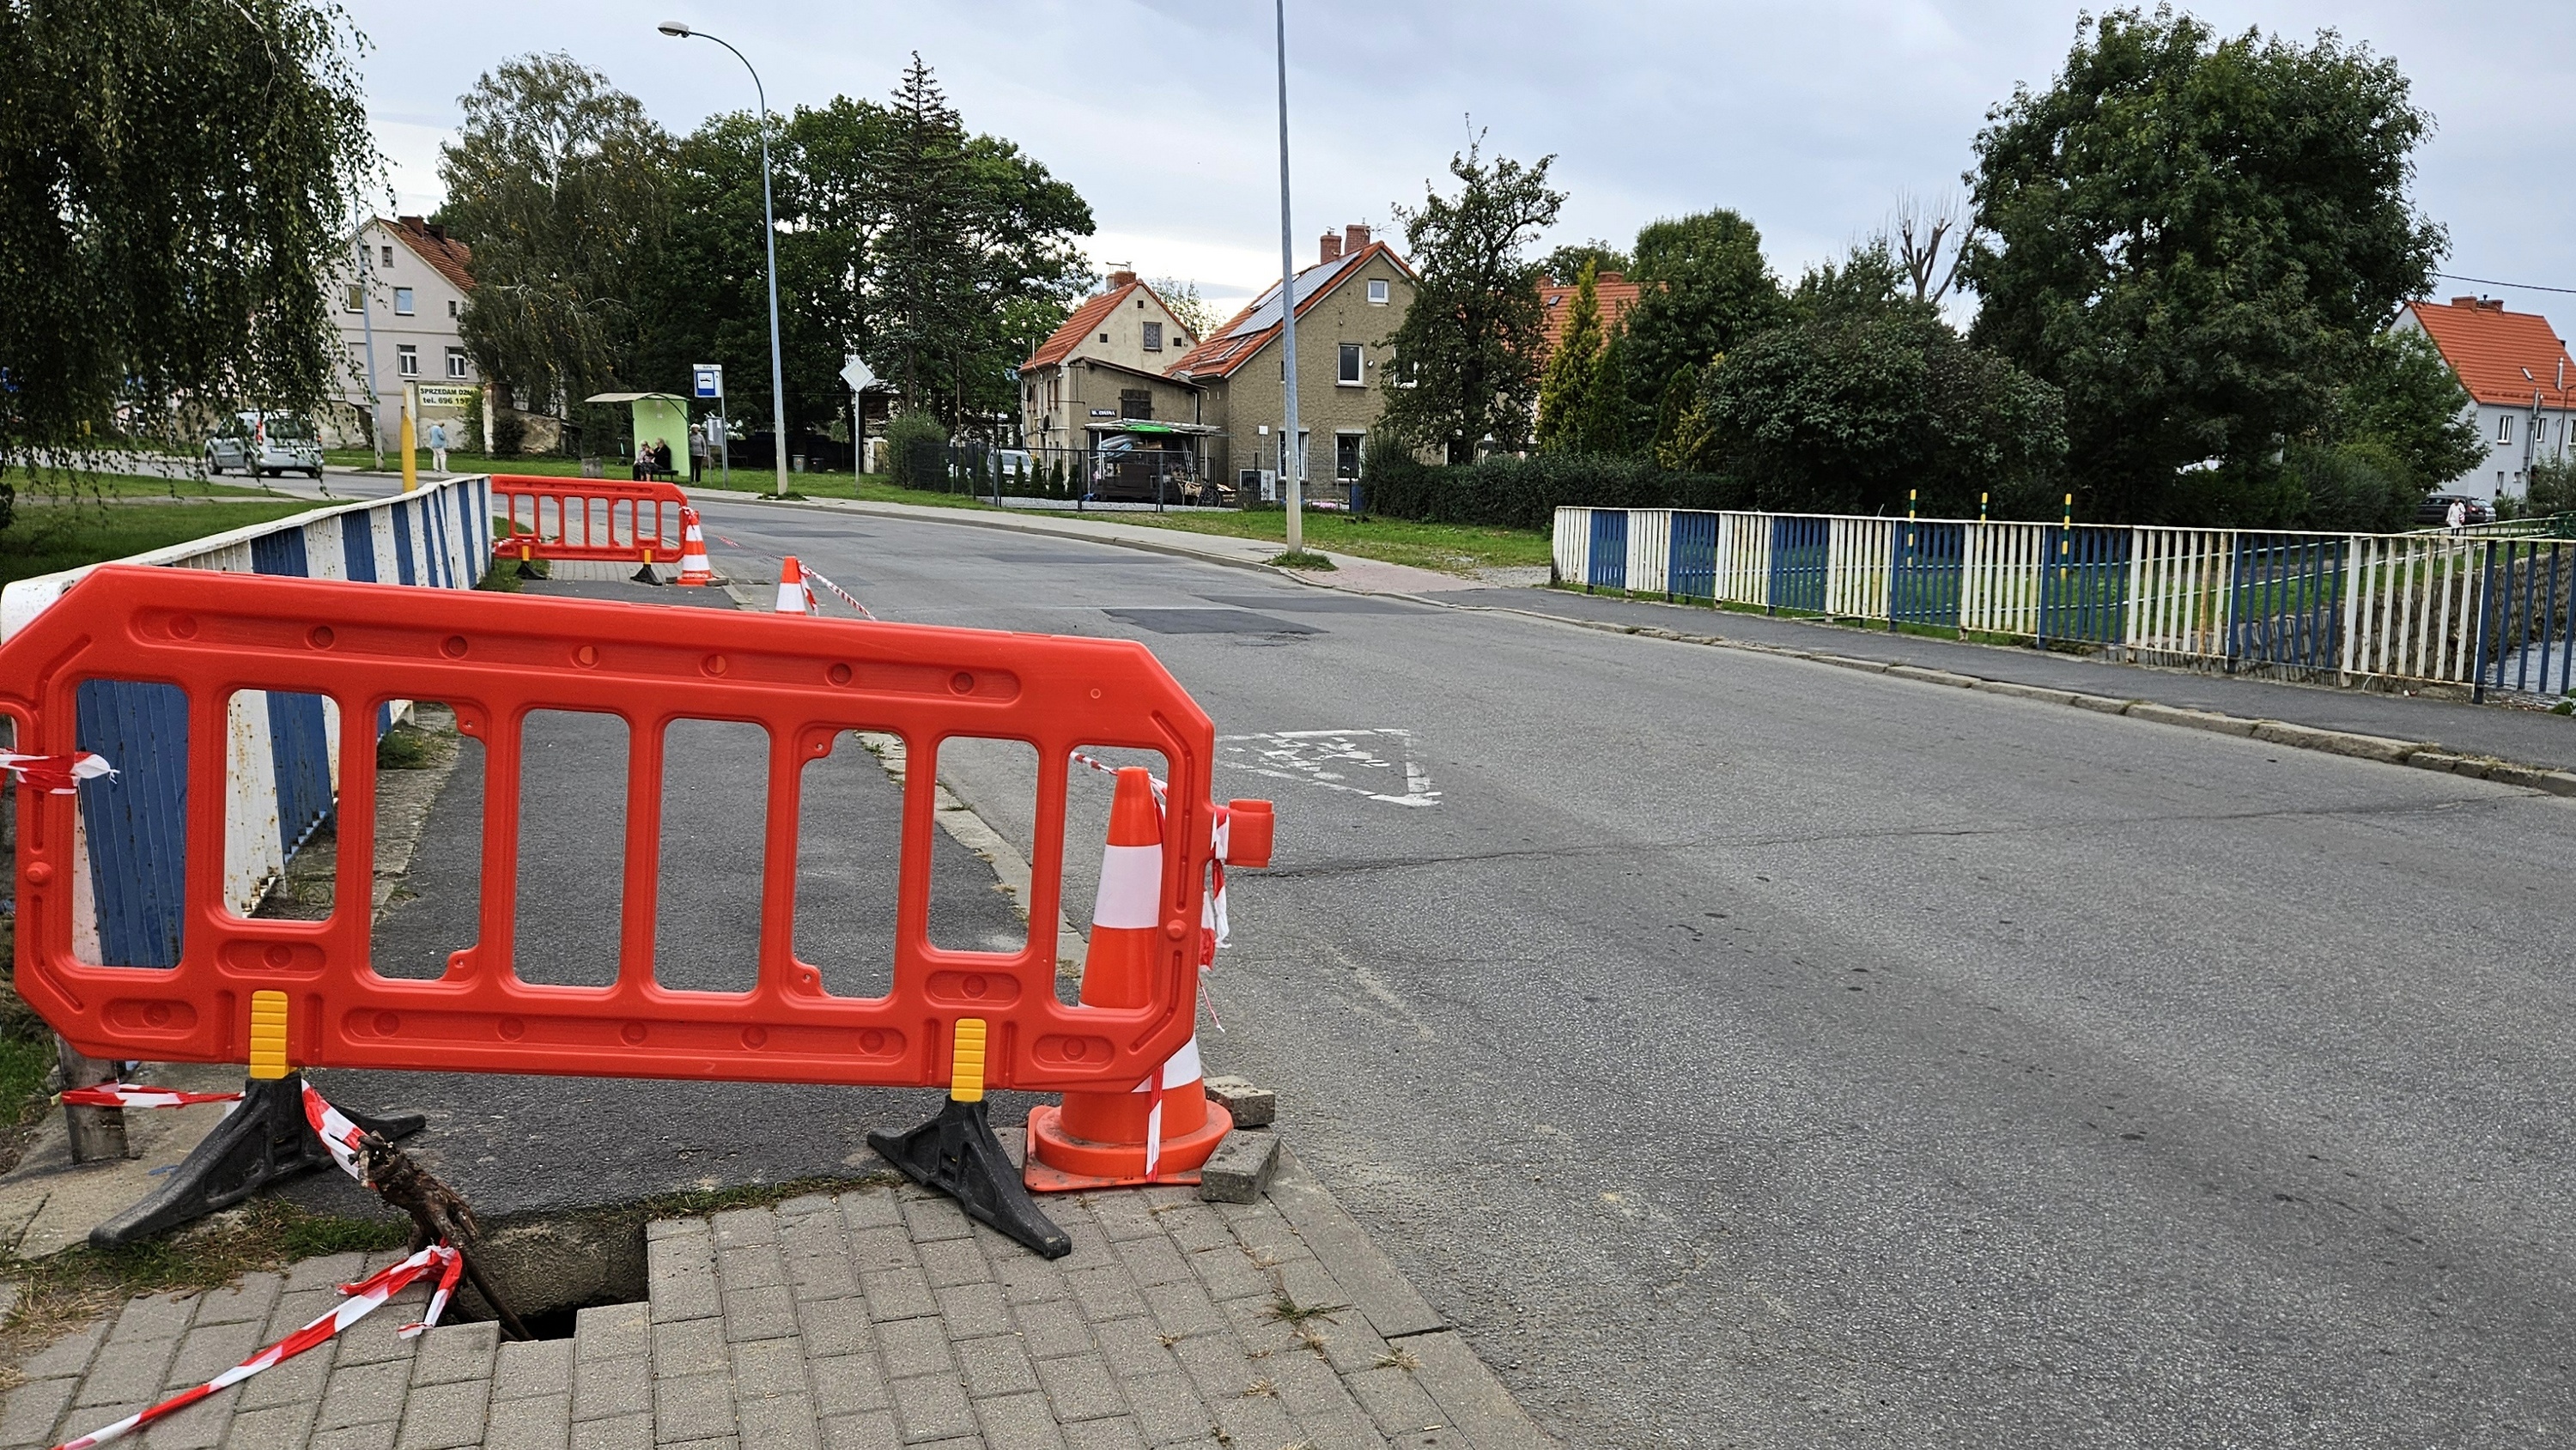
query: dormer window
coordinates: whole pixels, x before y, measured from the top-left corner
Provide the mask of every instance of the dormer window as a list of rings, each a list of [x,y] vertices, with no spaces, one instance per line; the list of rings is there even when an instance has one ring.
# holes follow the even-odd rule
[[[1143,351],[1158,352],[1163,348],[1162,327],[1159,322],[1146,322],[1141,325]]]

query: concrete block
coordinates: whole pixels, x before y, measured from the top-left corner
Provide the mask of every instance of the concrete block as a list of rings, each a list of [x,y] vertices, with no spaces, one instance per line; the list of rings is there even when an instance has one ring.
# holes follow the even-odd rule
[[[2074,707],[2115,715],[2125,713],[2135,701],[2080,692],[2068,692],[2066,702]]]
[[[991,1283],[994,1275],[978,1242],[971,1237],[927,1242],[918,1246],[919,1261],[930,1287],[937,1289],[966,1284]]]
[[[848,1416],[827,1418],[822,1425],[825,1450],[897,1450],[903,1442],[890,1409]]]
[[[1095,1323],[1141,1316],[1149,1311],[1133,1282],[1120,1267],[1104,1266],[1070,1271],[1065,1276],[1073,1300],[1087,1319]]]
[[[2132,705],[2126,713],[2133,718],[2242,737],[2254,734],[2258,721],[2216,712],[2169,706],[2149,701],[2141,701]]]
[[[590,1421],[574,1420],[570,1436],[570,1450],[653,1450],[654,1437],[652,1416],[649,1411]]]
[[[0,1442],[14,1447],[53,1444],[53,1429],[73,1400],[79,1382],[68,1378],[31,1381],[8,1393],[5,1410],[0,1410]],[[76,1427],[73,1433],[84,1433],[90,1426]]]
[[[409,1366],[405,1363],[384,1362],[337,1368],[328,1381],[316,1423],[317,1430],[327,1430],[362,1424],[399,1421],[407,1396]]]
[[[1059,1420],[1068,1422],[1123,1413],[1126,1407],[1101,1356],[1095,1352],[1038,1361],[1037,1369],[1046,1394]]]
[[[421,1348],[413,1362],[413,1384],[418,1386],[475,1380],[488,1380],[493,1376],[499,1342],[497,1323],[484,1322],[444,1325],[421,1336]]]
[[[647,1304],[633,1303],[582,1308],[576,1314],[574,1343],[577,1362],[611,1359],[644,1358],[649,1353],[651,1322]]]
[[[720,1249],[717,1256],[718,1281],[723,1291],[729,1294],[755,1288],[782,1287],[788,1284],[785,1260],[775,1245],[763,1244],[742,1248]]]
[[[704,1375],[658,1380],[653,1387],[653,1423],[655,1436],[663,1442],[680,1441],[730,1434],[735,1430],[734,1404],[729,1375]]]
[[[899,1200],[905,1224],[915,1242],[924,1243],[936,1240],[972,1237],[974,1230],[972,1224],[953,1200],[944,1196],[920,1196],[900,1195]]]
[[[1276,1119],[1276,1095],[1273,1091],[1257,1087],[1248,1080],[1236,1077],[1216,1077],[1203,1080],[1207,1098],[1226,1108],[1237,1128],[1269,1127]]]
[[[2429,743],[2408,741],[2344,731],[2322,729],[2266,719],[2256,723],[2251,735],[2259,740],[2293,747],[2393,763],[2403,762],[2411,755],[2427,748]]]
[[[1166,1236],[1118,1241],[1114,1246],[1117,1259],[1140,1287],[1181,1282],[1192,1277],[1188,1264],[1178,1247]]]
[[[289,1268],[283,1287],[289,1293],[319,1289],[331,1290],[344,1283],[354,1282],[363,1276],[364,1257],[353,1251],[302,1260]]]
[[[326,1342],[303,1354],[284,1361],[248,1380],[232,1393],[238,1396],[238,1408],[247,1411],[297,1405],[310,1410],[322,1398],[329,1375],[336,1363],[332,1345]]]
[[[776,1213],[768,1208],[745,1208],[718,1212],[711,1220],[712,1235],[719,1250],[756,1245],[775,1245],[778,1240],[778,1223]]]
[[[2496,783],[2538,790],[2561,796],[2576,796],[2576,773],[2544,769],[2507,762],[2497,762],[2486,771],[2485,778]]]
[[[901,1226],[902,1218],[894,1192],[890,1187],[871,1190],[847,1192],[839,1196],[841,1212],[848,1230],[853,1233],[872,1228]]]
[[[723,1304],[723,1320],[727,1339],[738,1342],[786,1337],[796,1333],[797,1321],[794,1299],[784,1286],[751,1289],[726,1295]]]
[[[1268,1195],[1341,1289],[1343,1300],[1355,1306],[1381,1336],[1390,1339],[1442,1327],[1443,1321],[1383,1255],[1359,1224],[1283,1149],[1283,1160]]]
[[[1414,1375],[1417,1384],[1442,1408],[1447,1423],[1465,1432],[1468,1441],[1481,1450],[1549,1450],[1550,1443],[1454,1331],[1443,1330],[1405,1338],[1401,1346],[1420,1363]]]
[[[742,1403],[737,1413],[741,1445],[762,1450],[820,1450],[821,1428],[812,1403],[801,1395],[762,1398]]]
[[[77,1376],[83,1371],[107,1334],[109,1326],[103,1320],[66,1335],[23,1362],[19,1369],[28,1380],[39,1380],[65,1376]]]
[[[193,1317],[194,1299],[186,1296],[166,1294],[137,1297],[128,1302],[109,1335],[110,1345],[151,1340],[175,1340],[185,1331]]]
[[[510,1401],[506,1406],[495,1403],[483,1450],[568,1450],[571,1428],[569,1399],[564,1395]]]
[[[1136,1420],[1123,1416],[1064,1425],[1061,1430],[1067,1450],[1145,1450],[1147,1441]],[[1171,1444],[1178,1442],[1156,1439],[1155,1444]]]
[[[548,1396],[569,1396],[572,1385],[573,1344],[565,1340],[513,1341],[498,1347],[493,1395],[496,1400]]]
[[[403,1414],[396,1450],[453,1450],[457,1447],[480,1446],[485,1438],[486,1414],[490,1387],[487,1380],[477,1380],[414,1387]]]
[[[308,1442],[308,1450],[394,1450],[398,1428],[394,1421],[377,1421],[359,1425],[317,1429]]]
[[[264,1325],[271,1310],[280,1296],[284,1282],[283,1276],[272,1273],[247,1274],[236,1284],[208,1291],[199,1296],[192,1321],[194,1327],[242,1322]]]
[[[924,1274],[917,1267],[862,1274],[862,1286],[870,1317],[881,1323],[936,1314],[938,1307]]]
[[[1251,1204],[1267,1191],[1276,1172],[1280,1139],[1269,1133],[1229,1133],[1202,1169],[1200,1193],[1203,1200]]]
[[[968,1400],[953,1375],[941,1374],[893,1380],[890,1385],[897,1422],[907,1443],[975,1434],[976,1424]]]
[[[1982,680],[1974,687],[1984,692],[2061,706],[2073,704],[2072,692],[2027,685],[2016,682],[1993,680]]]
[[[173,1391],[204,1382],[242,1362],[265,1344],[263,1323],[236,1321],[193,1327],[184,1338],[164,1377],[163,1386]]]
[[[732,1369],[737,1400],[743,1402],[784,1397],[804,1398],[808,1393],[802,1345],[792,1337],[734,1345]]]
[[[179,1342],[173,1338],[117,1342],[111,1340],[96,1356],[74,1402],[80,1406],[108,1405],[129,1401],[148,1402],[161,1384]]]
[[[1151,1319],[1141,1318],[1115,1321],[1095,1326],[1094,1332],[1100,1356],[1109,1365],[1114,1376],[1123,1379],[1158,1373],[1177,1373],[1180,1367],[1169,1350],[1161,1343],[1161,1331]]]
[[[578,1422],[650,1413],[652,1406],[652,1379],[650,1361],[642,1357],[582,1358],[577,1350],[573,1370],[573,1419]]]
[[[979,1401],[972,1406],[987,1446],[1006,1446],[1017,1450],[1060,1450],[1064,1443],[1060,1428],[1042,1396],[1031,1393]]]
[[[1147,1443],[1160,1446],[1207,1436],[1216,1422],[1190,1381],[1176,1374],[1163,1374],[1125,1380],[1122,1385],[1133,1411],[1133,1423]]]
[[[1887,666],[1886,673],[1891,676],[1956,688],[1973,689],[1980,683],[1975,677],[1948,671],[1903,664]]]
[[[1018,1306],[1015,1315],[1023,1342],[1034,1359],[1044,1359],[1085,1352],[1095,1346],[1086,1320],[1076,1305],[1068,1299]]]
[[[672,1324],[657,1324],[652,1330],[652,1363],[655,1376],[671,1378],[726,1372],[732,1367],[721,1322],[713,1320],[695,1320]]]
[[[1380,1430],[1390,1437],[1426,1430],[1446,1423],[1445,1413],[1415,1381],[1411,1372],[1400,1367],[1390,1366],[1345,1375],[1344,1385],[1366,1411]]]
[[[308,1402],[257,1409],[239,1408],[226,1429],[223,1444],[227,1450],[302,1450],[308,1444],[315,1407]],[[504,1447],[500,1450],[537,1450],[537,1447]],[[560,1445],[549,1450],[564,1450]]]
[[[970,1398],[980,1399],[1037,1392],[1040,1386],[1028,1351],[1017,1334],[999,1334],[976,1339],[961,1340],[952,1346],[961,1368],[961,1375]]]
[[[1199,1282],[1193,1278],[1178,1283],[1150,1286],[1143,1291],[1159,1333],[1183,1336],[1223,1334],[1228,1327],[1228,1321],[1216,1302]]]
[[[879,1327],[878,1340],[887,1376],[893,1379],[952,1372],[954,1368],[950,1337],[944,1324],[935,1317],[893,1322]]]
[[[854,1295],[843,1299],[806,1301],[799,1306],[802,1339],[807,1355],[818,1358],[865,1353],[873,1346],[874,1338],[865,1302]]]
[[[813,1402],[818,1413],[827,1419],[861,1412],[890,1411],[892,1402],[888,1386],[872,1355],[863,1354],[808,1360],[807,1369]]]

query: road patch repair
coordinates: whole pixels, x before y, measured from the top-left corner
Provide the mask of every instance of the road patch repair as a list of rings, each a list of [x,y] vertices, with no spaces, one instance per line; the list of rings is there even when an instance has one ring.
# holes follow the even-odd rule
[[[644,971],[690,1005],[675,1014],[610,978],[598,1003],[522,986],[512,967],[513,879],[483,881],[478,946],[368,965],[371,912],[280,920],[191,911],[181,963],[145,988],[67,950],[69,803],[38,802],[18,860],[23,988],[83,1049],[113,1057],[215,1059],[249,1047],[248,1099],[208,1139],[279,1137],[284,1114],[262,1100],[298,1098],[296,1154],[320,1154],[413,1193],[426,1239],[410,1252],[316,1258],[198,1295],[150,1295],[30,1356],[0,1418],[0,1447],[66,1443],[195,1386],[220,1386],[148,1431],[158,1445],[1380,1444],[1489,1446],[1546,1444],[1487,1371],[1264,1127],[1276,1104],[1248,1083],[1210,1080],[1205,1117],[1231,1125],[1194,1186],[1093,1189],[1046,1198],[1042,1231],[1020,1220],[1021,1144],[986,1125],[983,1086],[1058,1087],[1101,1100],[1092,1117],[1127,1117],[1126,1081],[1148,1078],[1141,1176],[1172,1178],[1154,1123],[1198,1083],[1190,984],[1223,917],[1205,889],[1229,851],[1209,797],[1213,734],[1177,686],[1136,675],[1096,709],[1064,690],[1152,663],[1132,644],[1055,642],[1134,655],[1052,664],[1026,640],[929,629],[882,637],[840,622],[740,620],[718,607],[680,643],[650,610],[555,600],[462,599],[430,621],[414,605],[346,587],[109,570],[12,642],[48,652],[27,697],[6,702],[39,752],[68,739],[62,704],[79,677],[163,678],[229,667],[338,700],[343,718],[369,719],[375,693],[442,699],[479,750],[473,784],[483,860],[509,860],[527,705],[615,707],[613,686],[648,680],[661,719],[750,713],[802,753],[829,754],[832,736],[773,697],[873,687],[872,723],[935,740],[961,708],[1027,712],[978,726],[1046,741],[1061,786],[1071,741],[1131,743],[1108,713],[1144,702],[1203,738],[1159,786],[1139,897],[1099,908],[1136,937],[1121,983],[1095,993],[1088,960],[1080,1009],[1015,985],[1057,975],[1037,932],[1009,962],[922,953],[896,966],[901,1016],[875,1016],[778,953],[746,997]],[[925,1186],[873,1170],[824,1191],[764,1194],[720,1211],[457,1229],[462,1213],[302,1086],[303,1064],[426,1072],[526,1072],[948,1087],[948,1106],[895,1154]],[[587,1254],[604,1269],[587,1285],[520,1303],[538,1337],[507,1340],[489,1319],[436,1325],[423,1297],[488,1314],[449,1239],[479,1239],[502,1298],[519,1298],[528,1260]],[[383,841],[357,835],[338,866],[397,927],[453,886],[425,880],[416,899],[381,881]],[[47,628],[74,610],[124,652],[84,662]],[[907,852],[926,844],[935,775],[902,786]],[[1039,849],[1019,906],[1054,913],[1059,862]],[[353,750],[337,783],[350,810],[372,805],[374,763]],[[221,834],[221,776],[196,790],[191,840]],[[653,920],[651,873],[630,880],[626,917]],[[921,919],[927,872],[904,872],[901,916]],[[1131,825],[1147,782],[1121,773]],[[354,1307],[397,1294],[395,1312],[360,1316]],[[660,740],[638,731],[641,778]],[[630,813],[629,851],[652,848]],[[327,1079],[384,1084],[383,1071]]]

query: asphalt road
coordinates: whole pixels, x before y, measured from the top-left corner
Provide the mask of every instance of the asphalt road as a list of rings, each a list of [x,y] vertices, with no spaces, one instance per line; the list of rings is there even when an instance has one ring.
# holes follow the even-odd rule
[[[1219,722],[1222,791],[1278,801],[1278,867],[1233,878],[1236,946],[1219,965],[1208,1061],[1276,1087],[1297,1149],[1549,1429],[1578,1444],[1705,1446],[2505,1446],[2565,1444],[2576,1427],[2571,1175],[2567,861],[2576,856],[2576,804],[2472,781],[1766,656],[1308,590],[1262,573],[984,529],[717,500],[704,506],[722,569],[793,550],[894,620],[1144,638]],[[922,1117],[921,1096],[582,1083],[529,1102],[505,1081],[414,1076],[403,1086],[459,1145],[442,1163],[476,1199],[593,1191],[531,1184],[528,1161],[578,1170],[580,1144],[606,1144],[614,1187],[792,1173],[832,1164],[868,1129]],[[998,829],[1026,843],[1028,776],[1000,751],[943,761],[943,773]]]

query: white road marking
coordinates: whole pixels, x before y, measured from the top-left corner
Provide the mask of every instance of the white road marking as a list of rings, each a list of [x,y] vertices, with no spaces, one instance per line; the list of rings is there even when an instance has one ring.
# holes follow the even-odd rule
[[[1264,776],[1358,794],[1367,799],[1407,807],[1437,806],[1441,798],[1426,769],[1413,759],[1413,732],[1408,729],[1383,729],[1286,731],[1219,737],[1219,764]]]

